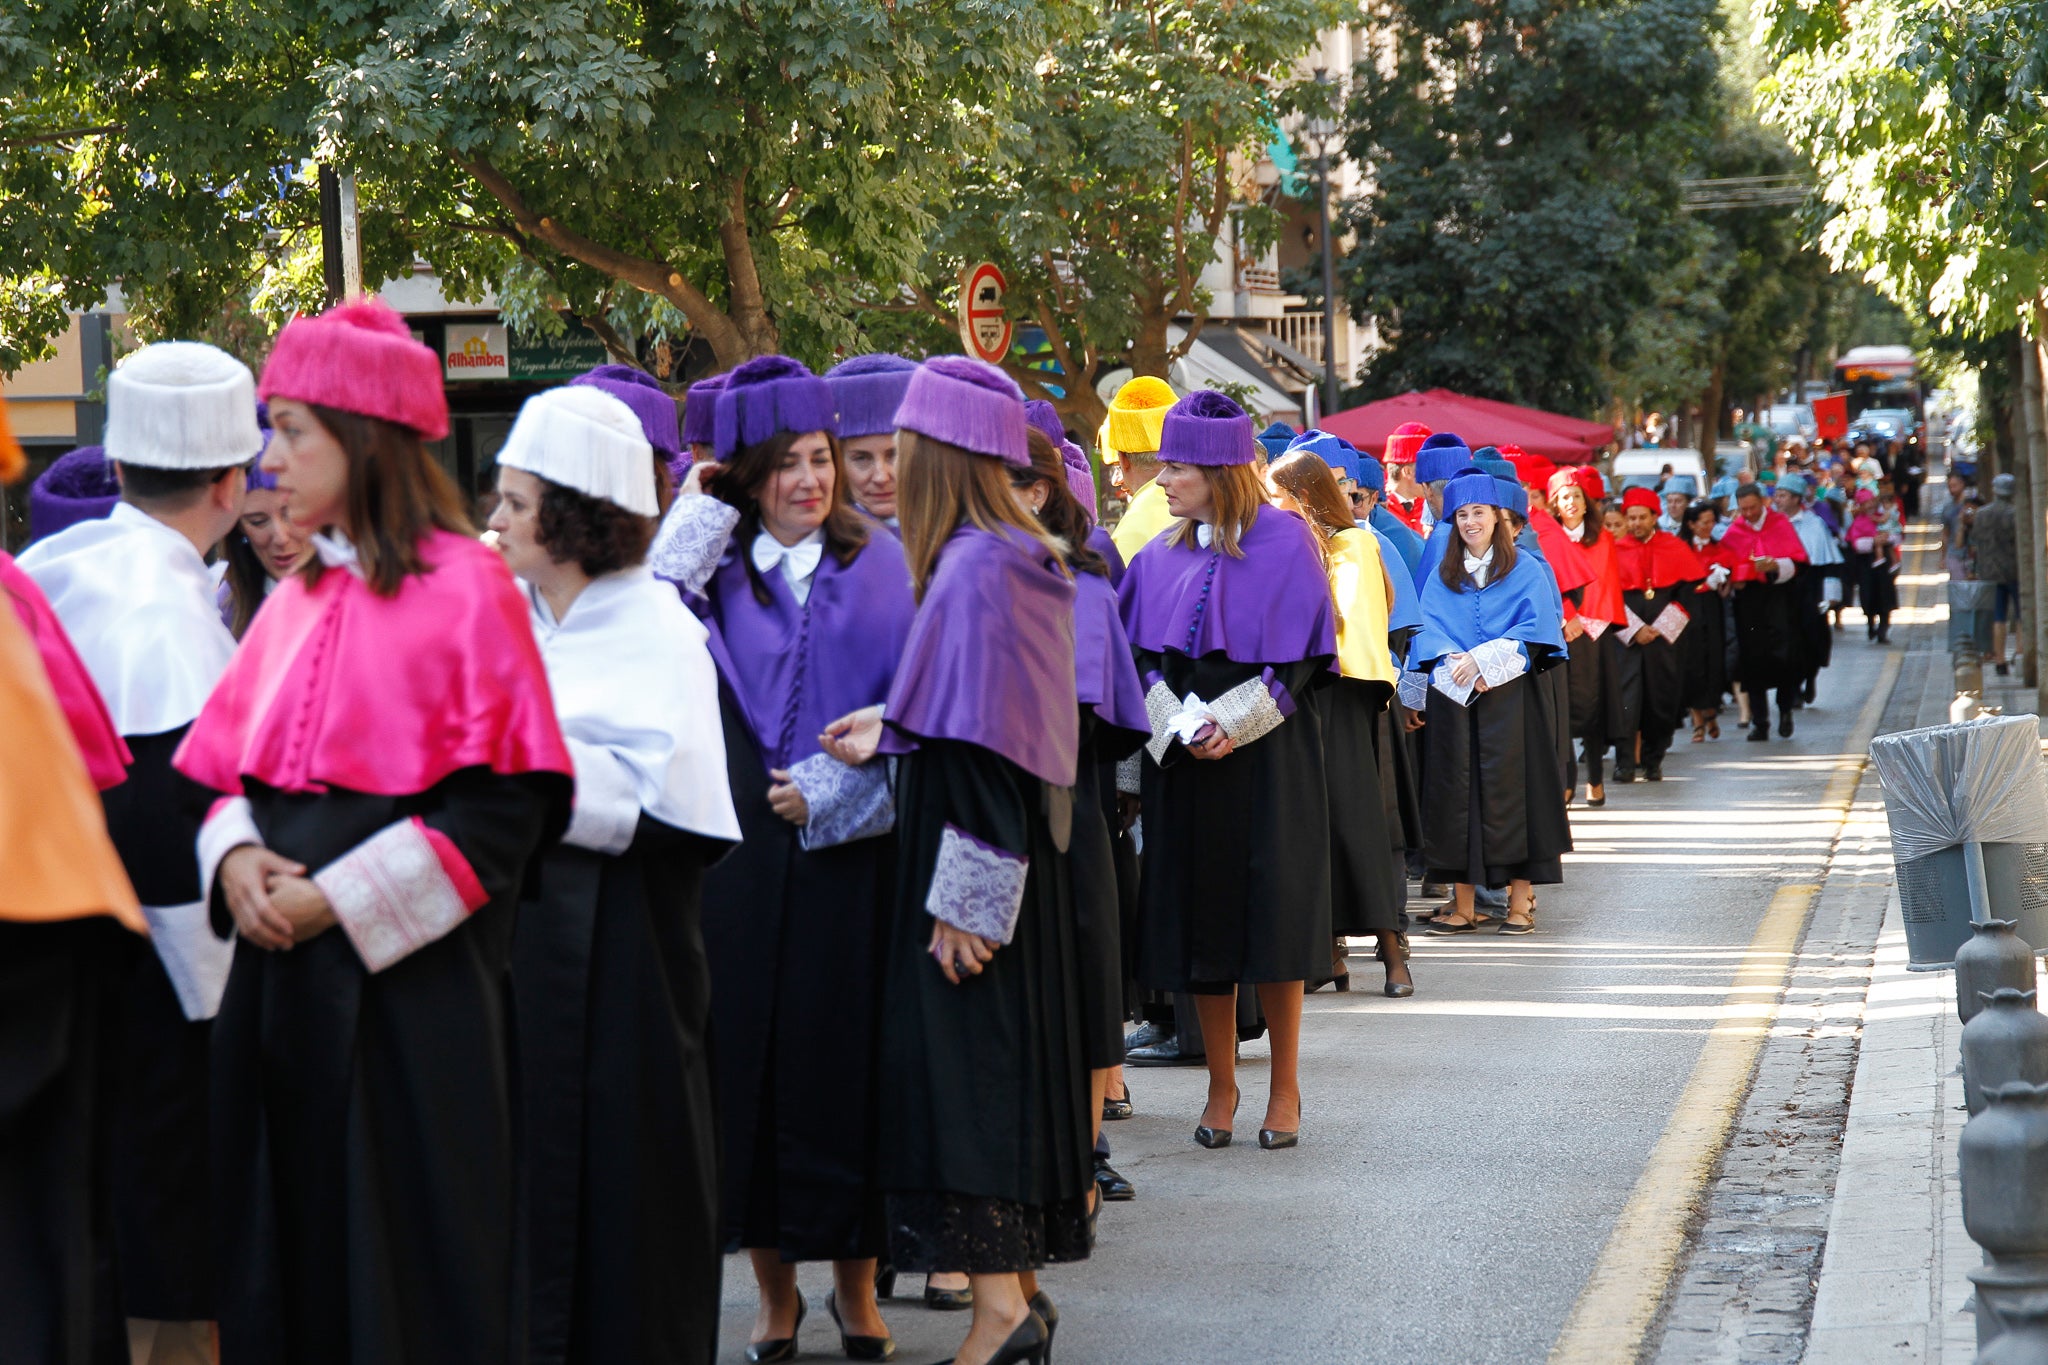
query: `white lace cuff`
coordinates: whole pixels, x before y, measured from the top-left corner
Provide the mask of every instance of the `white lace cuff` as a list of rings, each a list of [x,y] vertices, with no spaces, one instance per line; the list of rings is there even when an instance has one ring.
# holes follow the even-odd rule
[[[715,496],[697,494],[677,497],[664,519],[649,550],[646,562],[658,577],[677,583],[691,594],[701,594],[724,553],[731,533],[740,520],[740,512]]]
[[[1004,945],[1011,941],[1020,914],[1030,860],[988,844],[950,823],[944,826],[938,858],[925,905],[927,913],[959,929]]]
[[[1140,794],[1142,789],[1142,757],[1136,752],[1117,762],[1116,769],[1116,788],[1119,793],[1136,796]]]
[[[1471,651],[1471,657],[1480,669],[1480,675],[1490,689],[1499,687],[1527,672],[1529,661],[1518,642],[1498,637],[1480,644]]]
[[[263,846],[263,840],[253,821],[253,810],[246,796],[222,797],[214,803],[201,827],[196,843],[202,887],[201,903],[210,905],[215,880],[221,862],[236,848],[247,845]]]
[[[611,751],[586,741],[565,738],[574,766],[575,791],[570,823],[561,841],[600,853],[616,855],[627,851],[637,830],[641,806],[637,785],[631,772]]]
[[[799,845],[809,852],[884,834],[894,828],[894,810],[888,761],[880,759],[852,767],[821,751],[790,767],[790,780],[804,796],[809,818],[799,832]]]
[[[1689,614],[1674,600],[1649,624],[1666,642],[1675,644],[1689,623]]]
[[[1427,707],[1427,693],[1430,679],[1427,672],[1403,669],[1397,683],[1397,695],[1402,705],[1412,712],[1424,712]]]
[[[143,913],[149,925],[151,944],[167,973],[185,1018],[190,1021],[210,1019],[218,1012],[235,950],[234,938],[222,939],[213,933],[206,900],[170,907],[143,906]]]
[[[451,841],[416,818],[391,824],[318,872],[311,879],[320,887],[369,971],[378,972],[452,931],[488,899],[472,869]]]
[[[1293,712],[1292,698],[1275,677],[1271,669],[1266,669],[1261,677],[1236,685],[1217,697],[1210,706],[1219,726],[1238,748],[1253,742],[1274,730]]]
[[[1144,746],[1157,764],[1163,762],[1166,751],[1175,738],[1173,723],[1182,710],[1182,702],[1162,679],[1152,683],[1145,696],[1145,703],[1152,736]]]

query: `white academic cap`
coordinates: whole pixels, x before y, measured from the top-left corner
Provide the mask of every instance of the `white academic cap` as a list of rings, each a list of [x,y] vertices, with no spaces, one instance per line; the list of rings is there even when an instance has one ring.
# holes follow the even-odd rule
[[[260,453],[264,441],[256,419],[255,383],[248,367],[218,348],[199,342],[171,341],[147,345],[124,359],[107,377],[107,425],[102,439],[108,459],[124,464],[168,470],[208,470],[246,463]]]
[[[653,453],[639,418],[621,399],[593,386],[569,386],[546,390],[526,400],[497,458],[498,465],[522,470],[644,516],[658,515]]]

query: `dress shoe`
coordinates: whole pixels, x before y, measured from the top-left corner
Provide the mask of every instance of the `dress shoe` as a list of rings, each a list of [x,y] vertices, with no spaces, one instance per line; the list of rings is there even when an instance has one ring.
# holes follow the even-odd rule
[[[988,1360],[987,1365],[1046,1365],[1050,1336],[1045,1322],[1035,1311],[1031,1311],[1005,1342]],[[949,1358],[938,1365],[956,1365],[955,1358]]]
[[[1049,1365],[1052,1360],[1054,1342],[1059,1324],[1059,1311],[1042,1289],[1028,1301],[1028,1306],[1044,1321],[1046,1328],[1046,1338],[1042,1359]]]
[[[798,1336],[802,1322],[807,1312],[807,1302],[799,1291],[796,1319],[790,1336],[750,1343],[745,1349],[745,1359],[752,1365],[775,1365],[775,1363],[793,1361],[798,1358]]]
[[[1767,719],[1754,724],[1748,733],[1747,739],[1754,742],[1767,741],[1769,737],[1769,724]]]
[[[892,1299],[898,1275],[897,1270],[884,1259],[877,1263],[875,1278],[875,1290],[878,1301],[888,1301]]]
[[[1136,1193],[1134,1184],[1115,1170],[1105,1158],[1094,1158],[1094,1178],[1103,1200],[1110,1202],[1125,1202],[1135,1198]]]
[[[1198,1055],[1185,1055],[1176,1039],[1170,1036],[1166,1041],[1152,1046],[1137,1048],[1126,1053],[1126,1064],[1137,1066],[1198,1066],[1203,1064],[1204,1058]]]
[[[1660,782],[1664,779],[1660,765],[1653,765],[1643,769],[1643,780],[1647,782]]]
[[[1124,1095],[1119,1098],[1106,1095],[1103,1102],[1102,1117],[1103,1121],[1116,1121],[1127,1120],[1133,1117],[1134,1111],[1130,1089],[1127,1082],[1124,1087]]]
[[[836,1291],[828,1291],[825,1303],[829,1314],[840,1333],[842,1352],[848,1359],[863,1361],[886,1361],[892,1359],[897,1351],[893,1336],[869,1336],[847,1333],[836,1309]]]
[[[1153,1021],[1147,1021],[1125,1034],[1124,1040],[1127,1051],[1132,1049],[1152,1046],[1173,1039],[1175,1033],[1172,1028]]]
[[[1202,1125],[1195,1128],[1194,1139],[1200,1146],[1212,1150],[1226,1148],[1231,1145],[1233,1130],[1229,1127],[1216,1128]],[[1241,1089],[1234,1090],[1234,1098],[1232,1110],[1233,1117],[1241,1103]]]
[[[1813,703],[1816,699],[1816,681],[1810,678],[1804,682],[1801,692],[1802,700],[1807,703]]]
[[[926,1306],[936,1311],[958,1311],[972,1309],[975,1295],[971,1286],[959,1289],[934,1288],[928,1281],[922,1296]]]
[[[1780,710],[1778,733],[1781,737],[1790,737],[1794,731],[1793,711],[1789,708]]]
[[[1634,767],[1618,765],[1610,771],[1609,781],[1624,784],[1633,783],[1637,777],[1637,771]]]
[[[1450,888],[1444,884],[1424,879],[1420,884],[1419,893],[1422,898],[1438,898],[1450,894]]]

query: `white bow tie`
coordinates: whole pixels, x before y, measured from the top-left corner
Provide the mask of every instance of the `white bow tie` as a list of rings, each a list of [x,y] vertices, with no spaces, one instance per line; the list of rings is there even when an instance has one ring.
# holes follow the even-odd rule
[[[1213,527],[1208,523],[1197,523],[1196,538],[1199,546],[1204,549],[1211,548],[1214,538]]]
[[[782,567],[787,577],[799,580],[808,578],[818,569],[824,550],[822,533],[814,533],[793,546],[784,546],[771,535],[763,533],[756,536],[751,548],[752,563],[764,576]]]
[[[344,568],[356,574],[359,578],[363,576],[358,552],[351,542],[339,534],[314,533],[310,538],[313,548],[324,567],[331,568]]]

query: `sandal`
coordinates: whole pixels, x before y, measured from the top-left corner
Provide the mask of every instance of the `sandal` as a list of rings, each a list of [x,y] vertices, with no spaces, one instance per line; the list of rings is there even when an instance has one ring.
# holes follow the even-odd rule
[[[1720,731],[1717,718],[1708,720],[1707,729],[1709,739],[1716,739],[1720,738]]]
[[[1705,736],[1705,728],[1703,724],[1695,724],[1692,731],[1691,742],[1696,743],[1700,743],[1704,742]]]

